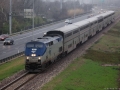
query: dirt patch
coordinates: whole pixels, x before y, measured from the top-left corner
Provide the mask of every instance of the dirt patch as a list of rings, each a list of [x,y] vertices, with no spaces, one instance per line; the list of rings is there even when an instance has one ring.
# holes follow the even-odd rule
[[[108,67],[115,66],[119,66],[120,68],[120,64],[103,64],[102,66]]]

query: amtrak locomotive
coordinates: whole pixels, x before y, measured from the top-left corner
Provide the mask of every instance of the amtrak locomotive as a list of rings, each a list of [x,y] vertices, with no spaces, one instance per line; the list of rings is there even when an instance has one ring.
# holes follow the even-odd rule
[[[58,35],[49,35],[51,36],[46,36],[42,38],[38,38],[36,41],[33,41],[26,43],[25,54],[26,58],[25,67],[26,70],[31,72],[38,71],[36,72],[40,71],[46,67],[46,65],[52,62],[54,62],[55,58],[56,60],[61,53],[62,55],[63,50],[62,45],[63,47],[63,40],[62,36]]]
[[[30,72],[38,71],[36,72],[38,72],[45,69],[46,65],[47,65],[53,62],[60,57],[62,57],[66,55],[68,53],[75,49],[75,48],[83,43],[96,34],[104,28],[106,27],[113,22],[114,22],[115,12],[113,11],[108,11],[106,12],[101,14],[84,20],[82,21],[77,22],[60,28],[53,30],[47,32],[45,36],[34,41],[29,41],[31,42],[26,43],[25,54],[26,58],[25,63],[25,69]]]

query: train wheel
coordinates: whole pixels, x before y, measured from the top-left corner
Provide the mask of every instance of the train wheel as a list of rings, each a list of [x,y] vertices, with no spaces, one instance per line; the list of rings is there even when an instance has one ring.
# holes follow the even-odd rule
[[[65,57],[67,55],[67,51],[63,53],[62,57]]]

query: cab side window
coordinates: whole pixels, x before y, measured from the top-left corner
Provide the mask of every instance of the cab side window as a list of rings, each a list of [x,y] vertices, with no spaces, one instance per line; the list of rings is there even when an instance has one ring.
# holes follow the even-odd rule
[[[49,46],[53,45],[53,41],[51,41],[50,43],[49,41]]]
[[[62,45],[59,49],[59,52],[63,51],[62,50]]]

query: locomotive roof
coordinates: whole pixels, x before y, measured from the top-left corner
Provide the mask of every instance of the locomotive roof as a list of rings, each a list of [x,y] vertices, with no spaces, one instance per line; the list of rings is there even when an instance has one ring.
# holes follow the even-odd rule
[[[36,41],[40,42],[47,43],[51,41],[57,40],[57,39],[62,37],[60,36],[51,36],[53,37],[49,36],[44,36],[46,37],[38,38],[34,41],[38,42]]]

